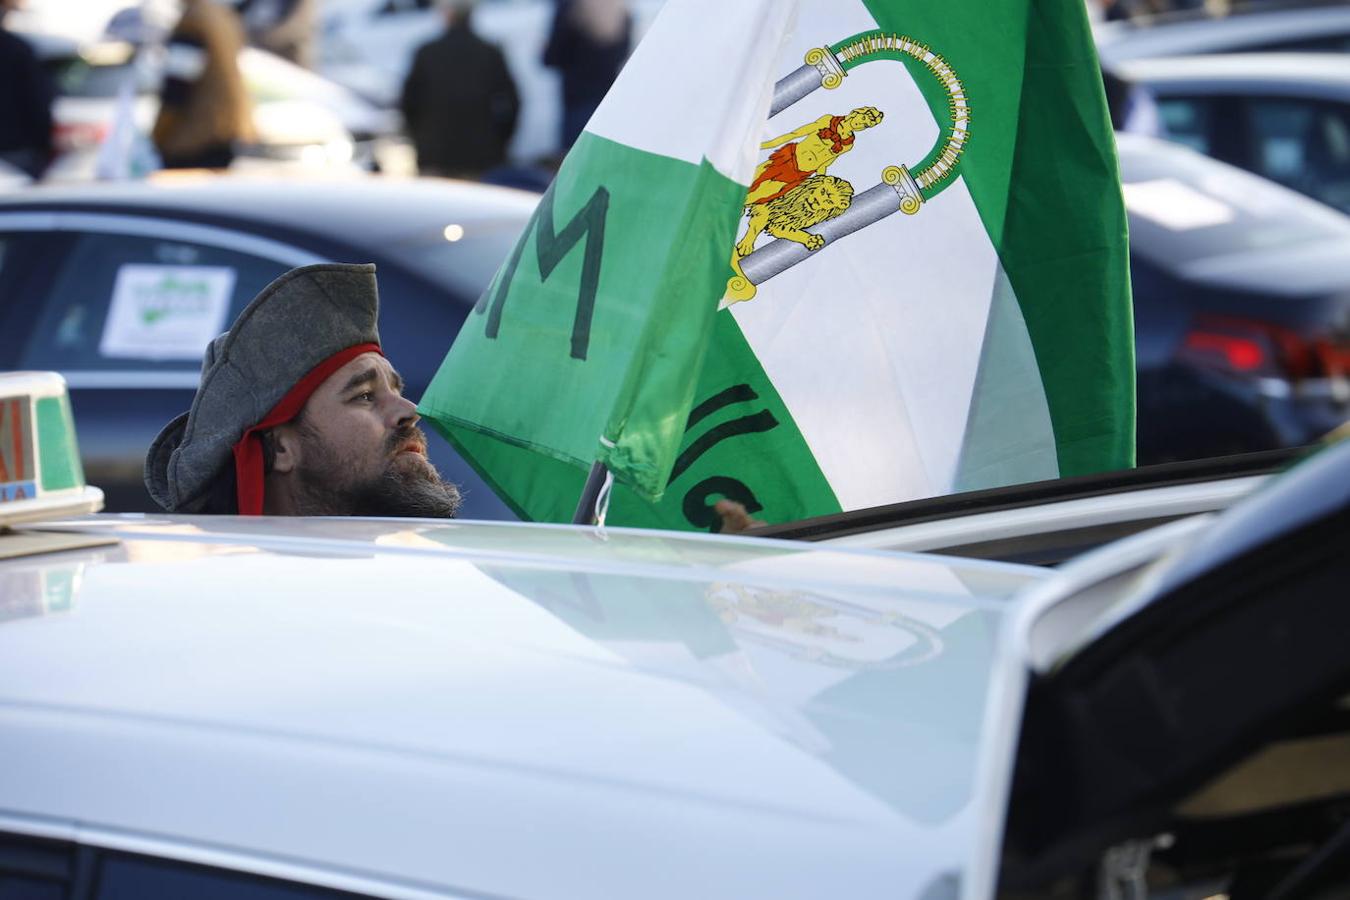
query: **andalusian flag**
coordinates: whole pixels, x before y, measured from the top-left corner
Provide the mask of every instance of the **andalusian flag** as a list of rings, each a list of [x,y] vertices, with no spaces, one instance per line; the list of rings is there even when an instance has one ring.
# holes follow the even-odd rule
[[[960,491],[1128,467],[1133,462],[1134,367],[1125,219],[1112,136],[1083,0],[670,0],[565,162],[516,248],[466,324],[421,403],[424,414],[527,519],[568,521],[593,460],[602,461],[616,477],[610,523],[715,528],[712,503],[729,496],[771,523]]]

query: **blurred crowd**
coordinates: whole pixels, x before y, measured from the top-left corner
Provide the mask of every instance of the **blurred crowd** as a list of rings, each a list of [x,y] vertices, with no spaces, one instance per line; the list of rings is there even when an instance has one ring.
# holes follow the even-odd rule
[[[385,104],[401,113],[401,130],[420,174],[522,182],[527,188],[543,182],[580,133],[619,72],[634,44],[634,22],[625,0],[553,0],[551,20],[536,66],[556,73],[559,115],[553,151],[513,160],[510,153],[523,99],[503,49],[477,32],[473,0],[389,0],[389,10],[437,16],[441,34],[413,48],[398,94]],[[107,35],[133,47],[113,120],[103,132],[96,177],[115,178],[159,168],[229,168],[241,148],[257,145],[260,139],[252,92],[240,68],[241,50],[252,46],[308,70],[316,66],[319,0],[138,0],[127,0],[131,5],[111,17]],[[63,128],[52,120],[53,103],[60,93],[53,70],[28,41],[0,27],[0,78],[8,87],[0,99],[0,162],[38,179],[61,150],[52,140]],[[154,84],[154,123],[138,135],[134,107],[147,82]],[[27,0],[0,0],[6,13],[21,9]]]
[[[80,0],[113,13],[101,41],[111,37],[132,48],[117,89],[103,91],[100,122],[53,120],[54,103],[80,89],[55,83],[79,67],[61,69],[59,52],[29,46],[32,38],[0,30],[0,78],[8,88],[0,97],[0,163],[29,177],[52,176],[52,160],[82,148],[93,162],[65,168],[83,178],[134,178],[158,168],[229,168],[241,154],[355,164],[367,170],[452,176],[542,189],[614,81],[640,34],[634,8],[650,19],[661,0],[124,0]],[[1176,15],[1222,16],[1247,8],[1287,5],[1278,0],[1085,0],[1095,21],[1155,20]],[[317,113],[344,121],[309,128],[320,136],[296,136],[315,115],[302,116],[296,103],[259,107],[276,99],[278,78],[257,78],[242,69],[244,47],[304,73],[334,109]],[[1108,75],[1108,90],[1118,127],[1152,132],[1147,100]],[[383,83],[339,64],[319,65],[323,50],[343,40],[360,44],[367,69],[383,67]],[[6,13],[28,7],[69,6],[72,0],[0,0]],[[87,70],[116,68],[86,63],[91,47],[82,45],[65,53]],[[378,125],[352,124],[351,106],[363,104]],[[391,33],[402,27],[401,42],[366,41],[366,31]],[[548,9],[523,31],[519,11]],[[330,102],[339,90],[349,95],[344,109]],[[483,17],[494,23],[485,35]]]

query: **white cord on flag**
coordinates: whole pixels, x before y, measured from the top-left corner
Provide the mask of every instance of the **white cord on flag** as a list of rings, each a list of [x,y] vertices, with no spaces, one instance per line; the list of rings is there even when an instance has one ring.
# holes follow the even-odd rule
[[[605,479],[597,496],[595,512],[595,523],[597,528],[604,530],[614,479],[613,473],[606,468]]]

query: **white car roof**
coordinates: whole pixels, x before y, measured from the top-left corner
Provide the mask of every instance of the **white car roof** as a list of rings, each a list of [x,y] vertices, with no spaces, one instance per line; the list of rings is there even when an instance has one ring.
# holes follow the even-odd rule
[[[992,862],[1002,795],[981,769],[1001,666],[1025,666],[1003,650],[1013,591],[1049,577],[1038,569],[935,557],[848,551],[757,539],[483,523],[96,516],[25,539],[105,544],[0,560],[0,829],[221,865],[387,896],[642,897],[947,896]]]
[[[1350,34],[1350,7],[1329,4],[1305,9],[1292,8],[1251,11],[1222,17],[1199,16],[1187,21],[1159,21],[1155,23],[1133,21],[1108,23],[1095,29],[1100,57],[1104,63],[1111,64],[1142,57],[1238,51],[1254,47],[1268,47],[1281,42],[1295,42],[1324,39],[1329,36]]]
[[[1215,92],[1240,90],[1251,93],[1288,94],[1350,100],[1350,55],[1328,53],[1246,53],[1136,59],[1118,64],[1114,69],[1124,77],[1155,87],[1166,85],[1173,94],[1189,89]]]

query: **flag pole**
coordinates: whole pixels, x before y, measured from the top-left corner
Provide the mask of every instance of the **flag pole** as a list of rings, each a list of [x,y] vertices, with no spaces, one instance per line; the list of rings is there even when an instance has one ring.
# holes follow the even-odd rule
[[[608,473],[604,463],[597,461],[592,465],[572,520],[572,524],[583,525],[590,525],[595,523],[596,504]]]

